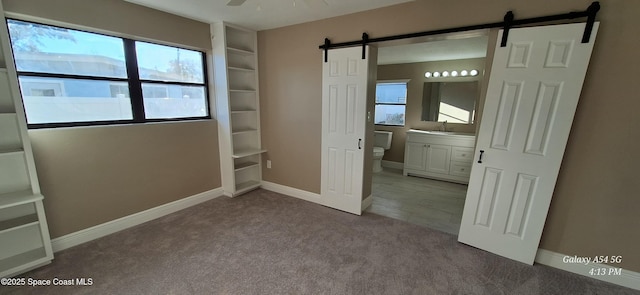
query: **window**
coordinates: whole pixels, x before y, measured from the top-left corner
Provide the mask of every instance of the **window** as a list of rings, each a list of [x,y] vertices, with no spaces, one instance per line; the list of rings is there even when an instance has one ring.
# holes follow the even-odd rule
[[[382,82],[378,82],[376,86],[375,117],[374,123],[380,125],[404,126],[405,122],[405,115],[407,92],[407,85],[408,81],[386,81]]]
[[[209,118],[205,62],[204,53],[197,51],[58,27],[10,19],[7,22],[27,120],[30,128],[112,124],[117,123],[139,123],[159,121]]]

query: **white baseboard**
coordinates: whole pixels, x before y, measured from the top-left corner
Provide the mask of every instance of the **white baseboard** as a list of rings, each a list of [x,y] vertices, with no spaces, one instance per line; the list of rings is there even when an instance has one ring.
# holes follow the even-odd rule
[[[399,162],[383,160],[381,162],[381,166],[384,167],[396,169],[400,169],[400,170],[404,169],[404,163],[400,162]]]
[[[322,205],[321,198],[320,194],[310,192],[286,186],[266,181],[262,181],[261,188],[278,193],[290,196],[307,201]],[[372,194],[362,201],[362,209],[363,211],[372,204],[373,200]]]
[[[266,181],[262,181],[261,188],[278,193],[290,196],[304,200],[319,204],[321,204],[321,198],[320,194],[310,192],[278,184]]]
[[[362,211],[366,210],[372,204],[373,200],[373,196],[371,195],[370,195],[362,201]]]
[[[571,255],[566,255],[542,249],[538,249],[535,261],[538,263],[581,275],[600,280],[618,285],[637,290],[640,290],[640,273],[623,269],[621,271],[621,275],[608,275],[610,269],[615,272],[613,269],[620,269],[610,265],[594,263],[582,264],[567,263],[563,262],[563,258],[566,256],[574,257]],[[590,275],[590,270],[600,268],[605,269],[606,275]]]
[[[185,198],[165,204],[120,218],[88,228],[53,239],[52,244],[53,251],[56,252],[108,235],[143,223],[175,212],[201,203],[218,197],[223,195],[222,187],[204,192]]]

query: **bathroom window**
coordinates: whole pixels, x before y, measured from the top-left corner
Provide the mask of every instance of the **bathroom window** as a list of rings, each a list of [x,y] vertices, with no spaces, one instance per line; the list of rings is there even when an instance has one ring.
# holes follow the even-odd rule
[[[404,80],[402,81],[379,81],[376,86],[375,115],[374,123],[378,125],[405,126],[405,115],[407,95],[407,85],[408,81]]]

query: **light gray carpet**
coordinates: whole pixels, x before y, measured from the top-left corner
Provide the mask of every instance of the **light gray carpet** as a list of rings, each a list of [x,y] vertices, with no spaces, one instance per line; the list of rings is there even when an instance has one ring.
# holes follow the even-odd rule
[[[531,266],[512,261],[457,243],[455,236],[371,213],[359,217],[264,190],[258,190],[236,198],[222,197],[144,224],[58,253],[53,263],[21,276],[42,279],[88,277],[93,278],[93,285],[86,287],[0,287],[0,293],[7,294],[640,294],[636,291],[539,265]]]

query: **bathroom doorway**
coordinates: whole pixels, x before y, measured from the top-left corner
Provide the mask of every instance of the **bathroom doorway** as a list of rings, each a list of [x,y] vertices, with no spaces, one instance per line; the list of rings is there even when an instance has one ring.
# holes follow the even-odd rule
[[[380,44],[378,51],[378,82],[383,83],[390,81],[406,81],[406,96],[396,98],[398,90],[393,98],[385,98],[382,92],[376,94],[375,131],[392,131],[391,147],[385,151],[381,162],[383,171],[374,173],[372,184],[372,204],[364,211],[405,221],[456,235],[458,235],[467,188],[464,180],[445,181],[441,178],[418,177],[404,174],[407,131],[412,129],[451,132],[467,134],[475,134],[478,122],[474,121],[479,105],[482,89],[488,40],[488,31],[478,31],[461,34],[431,37],[427,40],[404,40],[403,44]],[[470,82],[478,82],[476,101],[461,103],[452,103],[443,99],[434,102],[437,91],[444,84],[452,85]],[[429,117],[425,114],[432,113],[434,103],[441,112],[450,112],[436,117]],[[469,119],[465,122],[456,120],[457,117]]]

